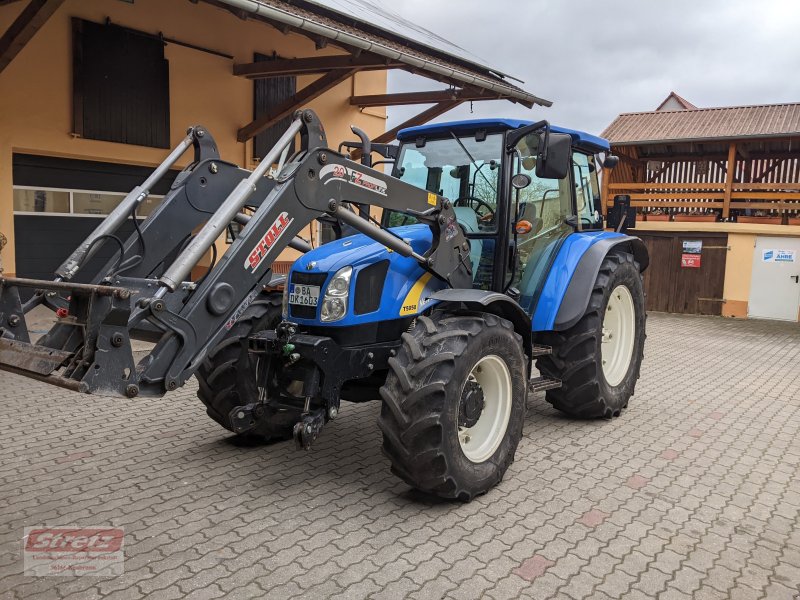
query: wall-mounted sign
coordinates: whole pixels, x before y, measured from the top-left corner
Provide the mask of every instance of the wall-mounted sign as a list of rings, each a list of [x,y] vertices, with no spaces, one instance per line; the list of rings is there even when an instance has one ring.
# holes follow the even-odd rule
[[[689,254],[701,254],[703,244],[702,240],[683,240],[682,243],[683,252]]]
[[[762,252],[762,262],[795,262],[796,257],[795,250],[764,249]]]
[[[684,253],[681,257],[681,268],[701,268],[701,254],[692,254]]]

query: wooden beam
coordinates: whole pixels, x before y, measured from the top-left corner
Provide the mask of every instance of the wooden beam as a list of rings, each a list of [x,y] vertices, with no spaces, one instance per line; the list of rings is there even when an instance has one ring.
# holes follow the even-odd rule
[[[371,140],[374,143],[387,143],[393,141],[396,137],[397,133],[402,129],[423,124],[441,115],[462,103],[464,100],[448,100],[437,104],[420,113]],[[358,160],[361,156],[361,151],[357,149],[350,153],[352,160]]]
[[[372,142],[379,143],[387,143],[393,141],[396,137],[398,131],[405,128],[423,124],[441,115],[462,103],[461,99],[445,101],[441,102],[431,107],[409,119],[403,123],[389,130],[375,138]]]
[[[610,189],[614,191],[637,190],[643,189],[664,190],[721,190],[725,187],[725,183],[672,182],[664,183],[610,183]]]
[[[736,159],[736,143],[731,141],[729,147],[725,183],[725,189],[723,201],[723,210],[722,217],[727,219],[730,215],[730,208],[732,189],[736,173],[735,163]]]
[[[64,0],[31,0],[3,35],[0,39],[0,73],[6,68],[59,7],[63,4]]]
[[[251,79],[256,79],[324,73],[336,70],[377,70],[397,68],[399,64],[374,55],[363,54],[357,57],[352,55],[318,56],[289,59],[280,59],[233,65],[233,74]]]
[[[239,142],[244,142],[273,125],[296,110],[352,76],[358,69],[352,69],[346,70],[340,70],[332,71],[316,80],[283,102],[274,107],[270,112],[256,119],[247,125],[239,129],[237,137]]]
[[[733,185],[733,191],[746,190],[795,190],[800,191],[800,183],[792,182],[787,182],[783,183],[779,182],[775,183],[767,183],[754,182],[750,183],[738,183]]]
[[[647,207],[660,208],[723,208],[723,201],[709,201],[697,200],[693,201],[663,200],[656,199],[648,200],[641,200],[631,198],[631,206],[639,208]],[[613,199],[608,201],[607,206],[613,206]]]
[[[662,199],[669,200],[724,200],[724,194],[720,192],[713,192],[695,193],[691,192],[683,193],[667,193],[654,192],[650,193],[632,193],[628,194],[632,200]]]
[[[761,182],[772,173],[780,166],[783,164],[786,159],[776,159],[766,170],[761,173],[756,177],[755,182]]]
[[[503,96],[493,95],[483,90],[450,89],[452,90],[440,90],[402,93],[352,96],[349,101],[351,105],[363,108],[370,107],[378,107],[436,103],[454,100],[469,101],[490,100],[503,99]]]

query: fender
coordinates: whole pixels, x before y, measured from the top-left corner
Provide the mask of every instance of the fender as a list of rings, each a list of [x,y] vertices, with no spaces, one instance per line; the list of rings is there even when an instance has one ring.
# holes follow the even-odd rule
[[[516,332],[522,336],[525,353],[530,359],[532,344],[532,330],[530,317],[519,304],[505,294],[475,289],[459,289],[445,288],[430,295],[431,300],[436,300],[443,304],[460,304],[469,309],[494,314],[511,322]]]
[[[598,240],[585,251],[574,270],[559,307],[553,326],[553,330],[560,331],[568,329],[574,325],[583,315],[587,305],[602,262],[608,253],[617,247],[621,247],[633,255],[642,273],[649,265],[649,256],[645,244],[638,238],[626,235],[615,235],[611,237],[605,237]]]

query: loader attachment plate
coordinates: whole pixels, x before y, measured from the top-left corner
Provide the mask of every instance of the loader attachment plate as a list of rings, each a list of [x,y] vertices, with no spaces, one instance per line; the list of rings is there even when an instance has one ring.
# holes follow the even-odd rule
[[[0,365],[13,367],[17,369],[43,375],[49,375],[71,357],[71,352],[39,346],[25,342],[0,338]]]

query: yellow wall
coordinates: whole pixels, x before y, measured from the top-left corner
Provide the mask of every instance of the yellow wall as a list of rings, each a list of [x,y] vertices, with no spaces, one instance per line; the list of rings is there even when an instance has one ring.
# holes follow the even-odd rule
[[[223,158],[250,168],[251,145],[236,142],[236,131],[253,119],[253,82],[232,75],[233,62],[252,62],[254,51],[269,55],[274,51],[286,58],[340,53],[334,49],[316,50],[312,41],[298,34],[285,35],[262,22],[241,20],[226,11],[203,3],[195,4],[185,0],[138,0],[133,4],[108,0],[67,0],[0,76],[0,230],[8,236],[9,242],[1,255],[6,274],[15,272],[11,165],[13,151],[154,166],[166,156],[166,150],[76,138],[72,136],[72,95],[71,16],[102,23],[108,17],[117,24],[212,49],[234,56],[234,61],[173,44],[164,47],[170,70],[171,138],[173,145],[181,139],[189,125],[201,123],[214,135]],[[384,111],[375,109],[362,113],[347,102],[355,85],[359,94],[386,93],[386,71],[360,73],[307,105],[317,111],[326,129],[330,146],[336,147],[341,140],[354,138],[348,127],[355,124],[374,138],[385,130]],[[27,3],[17,2],[0,8],[0,33],[4,31]],[[298,77],[297,88],[301,89],[316,76]],[[185,166],[190,154],[178,166]]]
[[[754,250],[756,234],[748,234],[728,233],[728,239],[729,250],[726,262],[723,296],[725,300],[722,309],[723,316],[747,318]]]

